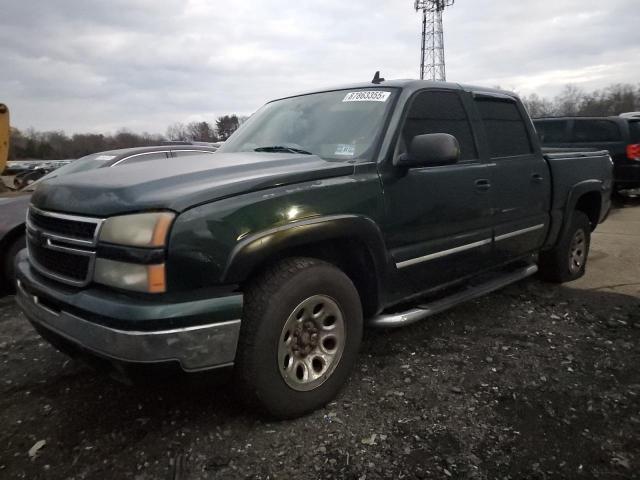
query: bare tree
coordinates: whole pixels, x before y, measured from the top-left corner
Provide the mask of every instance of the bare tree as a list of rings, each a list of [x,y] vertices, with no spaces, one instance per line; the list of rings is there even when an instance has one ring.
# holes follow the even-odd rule
[[[557,115],[574,116],[579,114],[583,102],[585,98],[585,92],[574,85],[566,85],[560,94],[555,97],[554,102],[554,114]]]
[[[186,127],[187,138],[193,141],[212,142],[216,142],[217,138],[213,127],[209,123],[205,121],[199,122],[193,122],[189,123]]]
[[[180,122],[177,122],[170,125],[169,126],[166,131],[166,136],[168,140],[177,141],[183,141],[187,140],[188,136],[186,125]]]
[[[553,115],[555,110],[553,103],[547,99],[542,98],[534,93],[528,96],[522,97],[522,100],[529,113],[532,118],[536,118]]]

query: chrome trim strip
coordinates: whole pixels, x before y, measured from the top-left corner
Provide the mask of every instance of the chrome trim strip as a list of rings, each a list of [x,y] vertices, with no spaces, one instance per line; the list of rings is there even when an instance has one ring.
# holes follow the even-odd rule
[[[475,248],[493,243],[491,238],[479,241],[457,247],[426,255],[408,260],[396,263],[396,267],[400,269],[420,263],[428,261]]]
[[[31,322],[40,325],[77,344],[99,355],[118,360],[142,363],[177,361],[185,371],[196,371],[231,365],[234,361],[238,343],[241,321],[237,319],[217,323],[157,331],[128,331],[115,329],[91,322],[63,310],[55,312],[43,306],[36,295],[29,294],[19,283],[17,301]]]
[[[116,166],[121,163],[132,158],[141,156],[162,153],[169,154],[171,150],[166,150],[162,151],[158,151],[144,152],[136,154],[130,155],[117,161],[110,165],[110,167],[112,167]]]
[[[196,152],[206,154],[212,154],[217,152],[215,151],[209,150],[189,149],[180,149],[178,150],[171,150],[171,153],[188,152]]]
[[[95,256],[95,252],[87,250],[78,249],[57,244],[53,243],[52,239],[45,235],[46,239],[46,247],[51,250],[58,251],[65,253],[69,253],[77,255],[90,257]]]
[[[545,224],[540,224],[534,226],[514,231],[501,235],[495,237],[495,241],[499,241],[503,240],[517,236],[534,231],[544,228]]]

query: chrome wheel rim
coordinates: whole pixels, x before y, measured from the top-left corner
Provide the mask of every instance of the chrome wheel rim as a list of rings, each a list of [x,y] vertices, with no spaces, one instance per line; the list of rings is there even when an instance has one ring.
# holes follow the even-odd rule
[[[291,313],[285,323],[279,338],[278,353],[279,372],[288,386],[297,391],[308,391],[316,388],[326,381],[334,371],[340,360],[344,349],[345,339],[345,325],[344,316],[336,301],[326,295],[314,295],[301,302]]]
[[[569,254],[569,268],[572,273],[578,272],[584,266],[586,255],[586,235],[583,229],[579,229],[575,233],[571,243]]]

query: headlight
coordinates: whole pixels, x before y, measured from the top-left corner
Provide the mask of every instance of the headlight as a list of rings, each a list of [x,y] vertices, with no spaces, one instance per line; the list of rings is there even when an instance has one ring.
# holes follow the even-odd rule
[[[161,247],[166,246],[167,234],[175,216],[172,212],[152,212],[119,216],[108,218],[104,221],[100,232],[99,241],[106,242],[122,245],[140,247]]]
[[[128,263],[101,258],[97,258],[95,263],[94,276],[94,281],[106,285],[124,289],[150,293],[162,293],[166,291],[165,272],[165,264],[147,265]]]

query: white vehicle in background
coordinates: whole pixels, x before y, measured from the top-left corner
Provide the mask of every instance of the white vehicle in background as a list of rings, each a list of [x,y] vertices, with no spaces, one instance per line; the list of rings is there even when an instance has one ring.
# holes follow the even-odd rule
[[[628,113],[624,113],[620,114],[620,117],[627,118],[640,119],[640,112],[626,112]]]

